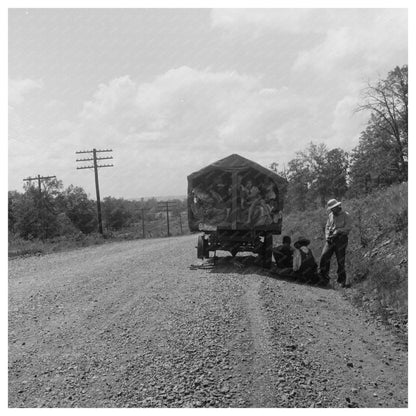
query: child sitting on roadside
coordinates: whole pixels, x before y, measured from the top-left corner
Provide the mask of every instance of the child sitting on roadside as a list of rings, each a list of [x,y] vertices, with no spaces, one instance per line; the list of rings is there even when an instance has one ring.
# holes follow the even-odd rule
[[[301,282],[309,283],[313,284],[319,281],[319,277],[317,271],[317,264],[311,250],[308,246],[310,244],[310,240],[309,240],[304,237],[299,237],[297,241],[294,244],[295,249],[293,257],[293,277],[297,280]]]

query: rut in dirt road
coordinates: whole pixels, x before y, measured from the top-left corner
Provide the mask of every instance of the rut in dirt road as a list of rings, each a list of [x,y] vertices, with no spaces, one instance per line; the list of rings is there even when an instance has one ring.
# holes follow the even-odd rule
[[[271,335],[271,331],[269,327],[268,322],[263,313],[262,304],[259,293],[261,283],[259,279],[250,279],[245,296],[247,304],[247,310],[249,318],[251,335],[253,340],[254,347],[253,356],[253,376],[252,407],[273,407],[276,403],[276,397],[273,386],[273,381],[270,372],[274,365],[274,361],[272,355],[273,348],[270,339]]]
[[[9,262],[9,407],[407,407],[407,346],[351,306],[339,292],[300,285],[274,279],[269,273],[253,265],[250,256],[233,259],[225,255],[215,264],[205,268],[189,268],[195,261],[195,236],[116,243],[33,258],[16,259]],[[236,261],[246,264],[243,268],[234,266]]]

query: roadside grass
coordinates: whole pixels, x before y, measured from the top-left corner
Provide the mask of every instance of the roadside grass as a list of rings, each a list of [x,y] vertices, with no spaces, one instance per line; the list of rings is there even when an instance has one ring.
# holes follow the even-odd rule
[[[86,235],[81,232],[50,238],[43,241],[37,238],[33,238],[26,240],[9,232],[8,245],[8,255],[9,259],[25,256],[37,256],[57,252],[66,251],[78,248],[119,241],[130,240],[143,239],[143,230],[141,226],[131,226],[118,231],[105,231],[103,236],[98,233],[93,233]],[[145,222],[145,239],[167,237],[167,224],[166,219]],[[178,219],[172,217],[169,229],[171,237],[189,233],[186,219],[182,219],[182,233]]]
[[[30,256],[46,254],[56,252],[65,251],[77,248],[100,244],[104,244],[105,240],[101,235],[96,233],[87,235],[80,233],[78,234],[61,236],[48,239],[43,241],[37,238],[26,240],[20,237],[9,234],[9,240],[8,257],[12,258],[24,256]]]
[[[394,185],[386,189],[376,191],[362,198],[343,201],[343,209],[350,213],[353,221],[353,227],[350,234],[347,255],[346,266],[352,286],[351,290],[345,290],[345,294],[353,303],[361,306],[396,327],[407,327],[408,307],[408,275],[407,271],[408,255],[408,189],[407,182],[399,185]],[[324,243],[324,229],[327,217],[326,209],[320,209],[288,214],[284,218],[282,235],[290,235],[293,241],[302,234],[311,240],[311,248],[318,262]],[[332,280],[336,280],[336,261],[334,256],[331,265]]]

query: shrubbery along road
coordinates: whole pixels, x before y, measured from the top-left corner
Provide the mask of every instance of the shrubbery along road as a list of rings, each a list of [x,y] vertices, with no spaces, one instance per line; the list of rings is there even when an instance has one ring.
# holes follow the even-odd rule
[[[197,262],[194,236],[115,243],[38,257],[9,260],[9,407],[407,407],[407,346],[386,329],[352,306],[339,291],[303,285],[276,279],[268,272],[248,263],[250,258],[238,257],[234,260],[224,253],[215,267],[189,268]]]

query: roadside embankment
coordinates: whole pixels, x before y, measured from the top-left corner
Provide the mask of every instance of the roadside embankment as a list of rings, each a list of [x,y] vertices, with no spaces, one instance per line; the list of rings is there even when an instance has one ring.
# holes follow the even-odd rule
[[[408,300],[408,280],[407,276],[408,254],[408,187],[407,182],[399,185],[394,185],[386,189],[380,190],[359,199],[343,200],[343,209],[350,213],[353,221],[353,228],[350,234],[346,265],[352,288],[344,291],[344,295],[355,304],[369,311],[393,327],[400,333],[407,334]],[[306,235],[311,241],[311,247],[318,262],[324,243],[324,229],[327,217],[324,209],[319,209],[288,214],[284,217],[283,230],[283,235],[290,235],[293,241],[298,235]],[[336,261],[334,257],[331,268],[332,280],[336,280]]]

